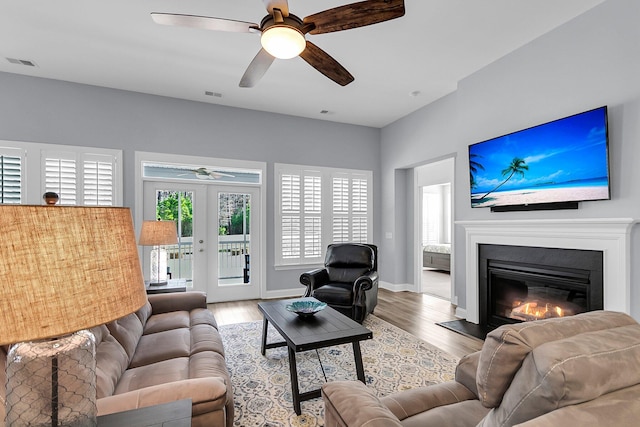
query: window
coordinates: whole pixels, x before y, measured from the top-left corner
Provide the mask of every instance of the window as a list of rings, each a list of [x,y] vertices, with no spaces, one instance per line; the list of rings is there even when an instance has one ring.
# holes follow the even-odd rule
[[[110,156],[100,155],[90,155],[88,154],[84,156],[83,165],[83,204],[87,206],[111,206],[114,202],[114,163]]]
[[[75,153],[52,153],[44,152],[44,169],[45,173],[44,180],[44,192],[54,192],[59,195],[59,205],[76,205],[77,179]]]
[[[60,198],[59,204],[64,205],[107,206],[113,205],[114,193],[114,172],[115,160],[113,156],[88,153],[70,152],[59,152],[43,151],[45,172],[44,183],[44,191],[57,192]]]
[[[42,204],[42,194],[46,192],[56,192],[59,196],[59,205],[113,206],[122,204],[122,172],[118,166],[121,162],[122,152],[118,150],[10,141],[0,141],[0,203]]]
[[[370,242],[372,237],[371,222],[371,191],[372,173],[368,171],[361,171],[276,164],[277,193],[276,208],[276,264],[281,265],[298,265],[322,263],[327,245],[331,243],[350,242]]]
[[[450,243],[451,231],[450,232],[451,225],[450,214],[451,194],[450,183],[422,187],[422,245],[446,243]]]
[[[367,243],[369,240],[368,214],[369,210],[368,201],[369,200],[368,193],[369,182],[366,177],[357,174],[339,173],[332,177],[333,199],[333,210],[332,214],[333,234],[332,242],[336,243],[349,242]]]
[[[21,203],[22,187],[22,154],[20,150],[4,148],[0,148],[0,203],[5,204],[17,204]]]

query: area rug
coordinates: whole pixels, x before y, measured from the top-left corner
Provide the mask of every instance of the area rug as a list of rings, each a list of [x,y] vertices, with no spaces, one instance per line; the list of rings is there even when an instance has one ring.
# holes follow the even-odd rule
[[[324,408],[321,398],[301,402],[302,414],[298,417],[293,410],[287,347],[268,349],[263,357],[260,352],[262,321],[220,326],[220,332],[225,346],[226,360],[230,372],[234,390],[235,410],[234,425],[243,427],[256,426],[282,427],[287,426],[324,426]],[[361,342],[366,384],[380,397],[396,391],[453,380],[457,358],[370,314],[363,324],[373,332],[373,339]],[[297,366],[301,392],[317,389],[326,381],[345,380],[357,380],[351,343],[297,354]],[[268,342],[283,341],[276,330],[269,326]]]

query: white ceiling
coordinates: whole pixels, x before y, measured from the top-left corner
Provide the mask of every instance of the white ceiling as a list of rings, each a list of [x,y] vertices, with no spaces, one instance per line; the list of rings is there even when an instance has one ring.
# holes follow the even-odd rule
[[[300,58],[276,60],[255,88],[239,88],[238,83],[246,68],[260,48],[259,36],[254,34],[228,33],[154,24],[149,12],[163,12],[211,16],[259,23],[266,11],[261,0],[0,0],[0,71],[75,82],[216,104],[375,127],[382,127],[454,91],[458,81],[508,53],[599,4],[605,0],[405,0],[406,14],[402,18],[362,28],[306,37],[341,63],[356,79],[349,86],[342,87],[323,76]],[[347,0],[289,0],[290,12],[301,17],[351,2]],[[6,58],[34,61],[37,66],[33,67],[11,63]],[[207,97],[206,91],[222,95]]]

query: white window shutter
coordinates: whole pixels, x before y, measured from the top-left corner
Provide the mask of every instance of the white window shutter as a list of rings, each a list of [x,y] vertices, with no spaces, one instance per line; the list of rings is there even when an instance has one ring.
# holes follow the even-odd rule
[[[58,194],[59,198],[59,204],[64,205],[77,205],[77,175],[75,153],[70,153],[69,155],[61,154],[47,153],[44,162],[45,163],[44,184],[45,192],[54,192]]]
[[[308,260],[320,258],[323,254],[322,241],[322,180],[320,176],[314,175],[304,175],[304,258]]]
[[[85,155],[83,162],[83,183],[82,187],[83,193],[83,204],[89,206],[112,206],[114,203],[114,161],[112,156]]]
[[[17,204],[21,203],[22,197],[22,160],[21,156],[11,155],[6,155],[0,152],[0,204]]]
[[[283,173],[280,177],[280,198],[281,206],[280,210],[281,224],[281,256],[283,260],[298,260],[301,254],[301,207],[300,200],[301,196],[300,179],[300,175],[292,173]]]
[[[333,205],[332,214],[332,241],[335,243],[352,242],[361,243],[368,243],[370,234],[369,225],[369,188],[368,179],[354,174],[340,173],[333,177],[333,183],[332,188],[333,192],[332,199]]]
[[[371,242],[371,191],[372,173],[368,171],[360,171],[340,169],[276,164],[277,205],[279,209],[276,221],[276,246],[278,253],[276,263],[283,265],[307,265],[322,264],[327,245],[331,243],[354,242]]]

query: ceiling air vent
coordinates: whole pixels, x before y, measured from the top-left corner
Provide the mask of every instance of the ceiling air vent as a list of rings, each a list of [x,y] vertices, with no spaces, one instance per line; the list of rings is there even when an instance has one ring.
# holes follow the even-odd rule
[[[6,58],[8,62],[9,62],[13,64],[28,66],[32,67],[36,67],[38,65],[34,62],[35,61],[12,58]]]

